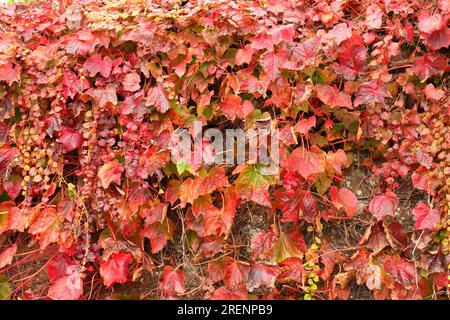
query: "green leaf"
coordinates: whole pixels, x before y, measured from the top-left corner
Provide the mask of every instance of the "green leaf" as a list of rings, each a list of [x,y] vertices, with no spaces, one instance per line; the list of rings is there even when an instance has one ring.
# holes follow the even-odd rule
[[[178,174],[181,175],[187,170],[193,169],[191,168],[193,167],[189,164],[187,164],[183,161],[176,163],[176,166]]]
[[[8,282],[7,281],[7,277],[3,275],[0,275],[0,300],[10,300],[12,292],[12,290]]]
[[[274,175],[265,174],[263,165],[259,164],[255,166],[250,165],[245,167],[241,172],[239,176],[236,181],[236,189],[240,198],[248,201],[252,201],[261,205],[266,206],[270,206],[270,195],[268,189],[271,185],[275,184],[278,180],[278,176]]]
[[[307,250],[306,245],[300,232],[294,228],[293,228],[285,232],[280,232],[278,240],[274,247],[274,260],[278,263],[288,258],[294,257],[297,258],[302,258]]]

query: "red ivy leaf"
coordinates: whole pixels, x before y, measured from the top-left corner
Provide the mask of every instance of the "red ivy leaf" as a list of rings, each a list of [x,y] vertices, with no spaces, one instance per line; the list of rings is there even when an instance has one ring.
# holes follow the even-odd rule
[[[428,48],[434,51],[438,50],[441,48],[447,48],[450,44],[450,29],[446,25],[445,18],[443,18],[441,14],[436,14],[430,15],[430,11],[427,9],[420,11],[418,21],[419,19],[419,29],[421,32],[421,37],[424,41]]]
[[[157,84],[159,85],[154,86],[149,89],[147,93],[146,100],[147,104],[155,106],[159,113],[164,113],[170,109],[170,104],[162,88],[161,84]]]
[[[6,249],[2,252],[0,254],[0,269],[10,264],[11,264],[13,258],[16,253],[17,249],[17,244],[13,244],[12,246]]]
[[[317,95],[320,100],[326,104],[333,108],[336,107],[345,107],[351,109],[353,108],[350,95],[344,92],[339,91],[339,89],[334,86],[324,85],[317,85]]]
[[[7,62],[3,64],[0,64],[0,81],[6,81],[6,83],[10,86],[11,86],[13,82],[19,82],[20,80],[20,66],[18,65],[17,64],[14,68],[12,63],[11,62]]]
[[[141,236],[150,239],[151,251],[154,254],[162,250],[166,246],[168,241],[172,240],[174,228],[175,228],[173,222],[167,218],[166,218],[163,223],[157,222],[146,225],[142,231]]]
[[[72,264],[68,258],[62,255],[58,255],[48,263],[48,272],[50,280],[50,285],[48,293],[48,297],[54,300],[77,300],[83,293],[83,283],[78,266]]]
[[[251,292],[260,287],[263,286],[270,288],[274,288],[278,273],[277,269],[273,266],[266,265],[264,264],[256,263],[251,266],[248,276],[247,289]]]
[[[132,258],[132,255],[129,253],[113,253],[107,261],[102,261],[100,265],[100,274],[103,280],[103,283],[108,287],[115,283],[125,283],[128,278],[128,265]]]
[[[441,75],[447,70],[448,66],[447,67],[448,62],[444,57],[432,54],[426,54],[421,57],[416,59],[412,68],[415,74],[423,81],[432,76],[437,75]]]
[[[221,167],[214,167],[207,173],[201,174],[200,176],[195,178],[196,179],[189,178],[184,181],[182,185],[179,189],[179,198],[182,203],[191,203],[200,196],[207,195],[211,193],[218,188],[228,186],[228,179],[223,168]]]
[[[3,187],[4,189],[7,193],[9,197],[13,200],[17,197],[22,189],[22,179],[20,175],[16,174],[13,174],[7,177],[5,176],[3,180]]]
[[[236,53],[235,60],[236,65],[241,65],[245,63],[250,64],[252,60],[253,56],[254,52],[255,54],[255,49],[253,49],[250,45],[246,45],[244,48],[240,49],[238,49]]]
[[[405,288],[410,289],[415,285],[417,277],[417,273],[416,269],[412,263],[408,262],[397,256],[387,257],[384,263],[384,270],[390,278],[399,283],[405,287]]]
[[[427,98],[431,100],[439,100],[444,97],[445,93],[443,90],[437,89],[436,89],[432,83],[430,83],[425,87],[424,92]]]
[[[299,221],[299,219],[303,219],[310,223],[314,223],[318,213],[317,202],[315,198],[310,191],[304,190],[298,188],[293,190],[285,189],[279,189],[274,192],[275,200],[274,198],[273,204],[276,208],[280,209],[283,215],[282,221],[285,222],[289,221],[297,225]]]
[[[272,51],[272,52],[266,54],[262,57],[260,62],[263,68],[267,75],[268,80],[273,81],[280,75],[279,69],[283,69],[294,70],[297,68],[294,62],[289,60],[289,53],[285,50],[281,50],[277,52]]]
[[[140,89],[140,76],[136,73],[129,73],[124,77],[123,82],[124,90],[132,92],[136,91]]]
[[[327,38],[332,39],[336,42],[336,46],[340,44],[344,41],[352,36],[352,30],[349,28],[345,22],[337,24],[327,33]]]
[[[235,189],[231,187],[226,189],[224,193],[224,203],[221,209],[217,208],[211,204],[212,208],[204,212],[203,216],[205,217],[205,230],[207,234],[220,236],[223,235],[228,236],[230,232],[236,212],[238,201],[237,195]]]
[[[429,10],[422,10],[419,12],[418,19],[419,22],[418,25],[420,31],[425,33],[429,33],[429,34],[439,30],[446,26],[441,15],[439,14],[430,15],[430,14]]]
[[[103,58],[99,55],[95,55],[88,58],[83,65],[83,69],[87,70],[90,77],[94,77],[97,73],[100,73],[104,78],[108,78],[110,76],[112,68],[112,60],[107,56]]]
[[[373,80],[372,81],[364,83],[359,86],[357,96],[355,100],[355,107],[363,104],[367,104],[372,105],[375,103],[379,103],[384,104],[384,99],[391,96],[389,92],[386,89],[384,85],[379,83]]]
[[[377,195],[370,201],[369,206],[369,210],[374,216],[378,220],[382,220],[385,216],[390,215],[394,215],[396,207],[398,206],[399,200],[395,194],[388,190],[385,195]]]
[[[63,144],[64,149],[67,153],[73,150],[81,148],[81,147],[83,143],[83,138],[82,134],[70,128],[65,128],[61,133],[60,137],[59,137],[58,141]]]
[[[344,164],[348,164],[348,159],[346,153],[341,149],[340,149],[335,152],[328,152],[326,156],[327,170],[331,169],[335,171],[339,174],[342,174],[342,167]]]
[[[430,206],[426,203],[420,201],[412,211],[413,214],[416,218],[415,228],[418,230],[426,229],[432,231],[436,231],[440,223],[440,215],[438,210]]]
[[[159,286],[161,293],[162,297],[172,298],[176,295],[183,294],[185,291],[185,277],[183,271],[179,269],[174,270],[171,266],[166,266],[163,270],[159,282]]]
[[[325,172],[326,163],[325,158],[325,153],[316,146],[314,144],[309,151],[304,148],[298,148],[293,151],[289,158],[288,163],[288,170],[291,171],[297,172],[306,179],[310,176]]]
[[[224,272],[223,279],[226,287],[232,290],[238,288],[240,285],[245,283],[247,276],[249,272],[249,266],[246,264],[239,261],[233,260],[235,259],[230,259],[226,264],[224,268]]]
[[[239,197],[245,201],[252,201],[259,204],[263,206],[271,206],[270,196],[268,188],[277,181],[277,177],[273,175],[268,174],[263,171],[264,167],[258,166],[247,165],[241,172],[235,183],[237,194],[238,192]]]
[[[304,268],[302,259],[298,258],[286,258],[278,264],[282,271],[278,276],[278,280],[284,283],[293,281],[299,283],[303,283],[306,276],[306,272]]]
[[[296,60],[300,62],[304,66],[314,64],[315,58],[319,52],[321,47],[322,40],[320,36],[315,36],[299,44],[297,48],[295,48],[293,54]]]
[[[251,247],[253,257],[256,257],[260,259],[264,259],[269,256],[272,256],[273,252],[273,244],[277,236],[271,231],[260,231],[252,238],[250,247]]]
[[[246,100],[242,100],[242,98],[236,95],[227,95],[224,99],[220,104],[221,111],[226,117],[232,121],[235,121],[236,116],[244,120],[254,109],[253,105],[250,101]]]
[[[293,227],[285,232],[280,232],[277,240],[274,246],[274,259],[277,263],[282,261],[288,258],[302,258],[307,251],[307,247],[303,239],[302,235],[297,228]]]
[[[330,187],[330,194],[333,205],[339,210],[340,208],[344,208],[345,212],[350,219],[353,215],[357,213],[358,209],[358,199],[352,191],[347,188],[343,188],[339,189],[335,186]]]
[[[67,100],[68,97],[73,98],[74,98],[76,94],[81,93],[90,88],[90,86],[89,81],[85,78],[81,79],[76,76],[72,71],[68,70],[66,70],[63,74],[64,95]]]
[[[304,119],[299,120],[294,127],[294,129],[295,131],[301,133],[299,134],[307,135],[310,129],[316,125],[316,120],[315,116],[311,116],[310,118]]]
[[[11,162],[19,152],[16,148],[12,148],[6,144],[4,144],[0,146],[0,173],[2,173],[6,171]]]
[[[49,244],[58,241],[60,235],[61,223],[62,223],[61,218],[56,209],[52,207],[46,207],[41,211],[40,211],[36,219],[32,224],[29,229],[29,233],[39,236],[40,245],[42,249],[46,248]]]
[[[105,87],[107,88],[99,88],[91,89],[90,92],[91,95],[100,108],[102,108],[108,105],[108,104],[117,105],[118,100],[117,95],[116,89],[113,85],[109,85]]]
[[[357,74],[362,71],[365,65],[366,61],[367,54],[367,50],[361,37],[358,33],[354,33],[350,39],[345,40],[341,46],[338,51],[338,59],[339,65],[336,66],[336,71],[344,76],[345,79],[350,80],[354,80]]]
[[[244,285],[234,290],[231,290],[224,286],[215,290],[211,298],[213,300],[247,300],[248,298],[248,293]]]
[[[120,185],[121,179],[121,175],[123,171],[123,167],[117,160],[113,160],[106,163],[100,168],[98,172],[98,176],[104,189],[107,189],[112,182],[117,183],[115,184]]]

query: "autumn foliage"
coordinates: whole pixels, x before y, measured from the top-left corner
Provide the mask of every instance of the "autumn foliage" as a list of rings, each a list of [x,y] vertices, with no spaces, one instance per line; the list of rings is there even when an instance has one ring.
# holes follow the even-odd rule
[[[447,298],[450,183],[450,100],[447,93],[449,77],[450,9],[448,1],[386,0],[347,1],[335,0],[194,1],[54,0],[11,5],[0,9],[0,298],[93,299],[93,288],[107,293],[152,277],[140,298],[261,299],[441,299]],[[221,165],[174,163],[171,158],[171,134],[178,128],[192,128],[193,120],[224,130],[231,128],[278,128],[280,161],[277,174],[265,174],[263,164]],[[15,266],[51,250],[43,269],[13,278]],[[45,292],[32,289],[37,274],[47,274]],[[201,142],[206,151],[210,140]]]

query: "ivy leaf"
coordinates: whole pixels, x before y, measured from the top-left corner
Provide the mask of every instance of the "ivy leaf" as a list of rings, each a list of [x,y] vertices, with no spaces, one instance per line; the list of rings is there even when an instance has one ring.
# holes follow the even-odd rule
[[[160,83],[157,85],[149,88],[147,92],[146,101],[147,105],[155,106],[158,112],[163,113],[164,113],[170,109],[170,105],[169,101],[166,96]]]
[[[61,227],[62,221],[60,216],[55,208],[47,206],[47,207],[40,211],[35,221],[31,225],[28,232],[34,235],[38,235],[41,248],[44,249],[51,243],[58,241],[60,234]]]
[[[250,45],[246,45],[244,48],[240,49],[238,49],[236,53],[235,60],[236,65],[241,65],[245,63],[250,64],[252,60],[254,54],[256,50],[251,47]]]
[[[352,32],[350,28],[348,28],[347,23],[343,22],[343,23],[336,24],[327,34],[327,38],[331,39],[335,41],[336,45],[340,45],[342,42],[346,40],[352,36]]]
[[[294,127],[294,129],[297,133],[298,132],[303,135],[307,135],[309,131],[312,127],[316,126],[316,120],[315,116],[311,116],[310,118],[304,119],[299,120]]]
[[[234,290],[231,290],[225,286],[224,286],[215,290],[211,298],[213,300],[248,300],[248,294],[247,290],[244,285]]]
[[[382,272],[380,266],[372,264],[369,264],[367,269],[368,277],[367,275],[366,285],[369,290],[381,289],[382,281]]]
[[[294,257],[295,258],[289,258],[285,259],[279,263],[279,267],[280,267],[282,271],[278,276],[278,280],[284,283],[288,283],[292,281],[299,283],[303,283],[306,277],[306,272],[304,268],[302,259]]]
[[[251,241],[250,247],[252,252],[252,256],[259,259],[265,259],[265,258],[273,255],[273,249],[274,243],[276,239],[276,235],[270,230],[264,230],[260,231],[254,235]]]
[[[224,268],[224,272],[223,279],[226,287],[232,290],[238,288],[240,285],[245,283],[248,274],[250,269],[248,265],[242,262],[232,259],[230,259],[226,264]]]
[[[369,206],[369,210],[374,216],[378,220],[382,220],[385,216],[389,215],[393,216],[395,212],[396,207],[398,206],[399,200],[395,194],[388,190],[385,195],[377,195],[370,201]]]
[[[112,182],[113,182],[118,185],[120,185],[121,179],[121,175],[123,171],[124,170],[122,165],[116,160],[113,160],[106,163],[100,168],[98,172],[98,176],[104,189],[107,189]]]
[[[226,117],[232,121],[237,117],[244,120],[254,109],[253,105],[250,101],[246,100],[242,100],[242,98],[236,95],[229,95],[224,98],[220,104],[220,110]]]
[[[48,293],[48,297],[54,300],[77,300],[83,293],[83,282],[79,270],[78,266],[72,265],[69,265],[65,271],[65,274],[59,277],[51,283]]]
[[[405,287],[405,288],[410,289],[415,286],[417,277],[417,273],[416,269],[412,263],[408,262],[397,256],[391,256],[387,257],[383,265],[383,268],[387,275],[395,281],[399,283]]]
[[[125,283],[128,279],[128,265],[132,258],[132,255],[129,253],[113,253],[107,261],[102,261],[100,265],[100,274],[103,280],[103,283],[108,287],[115,283]]]
[[[381,84],[374,80],[364,83],[359,86],[357,96],[354,103],[356,107],[362,104],[367,104],[372,105],[375,103],[379,103],[384,104],[385,98],[390,97],[390,93],[386,90],[385,86]]]
[[[162,298],[172,298],[176,295],[184,294],[185,290],[185,277],[183,271],[179,269],[174,270],[171,266],[166,266],[163,270],[159,282],[159,287],[161,292]]]
[[[12,63],[8,61],[8,62],[1,64],[0,65],[0,81],[4,81],[9,85],[7,86],[11,86],[13,82],[19,82],[20,80],[20,67],[19,65],[13,66],[13,64]]]
[[[441,15],[439,14],[430,15],[430,11],[428,10],[422,10],[419,12],[418,19],[418,26],[420,31],[425,33],[429,33],[430,34],[441,29],[446,26]]]
[[[326,104],[333,108],[336,107],[345,107],[351,109],[353,108],[350,95],[347,93],[339,91],[339,89],[334,86],[324,85],[317,85],[317,95],[320,100]]]
[[[82,77],[83,78],[78,78],[73,72],[69,70],[65,70],[63,74],[63,81],[62,79],[64,90],[64,95],[66,99],[69,97],[73,99],[74,98],[76,94],[81,93],[90,88],[90,86],[89,82],[86,78]]]
[[[294,150],[291,154],[288,160],[288,170],[290,171],[297,172],[306,179],[311,176],[325,172],[326,163],[325,158],[325,153],[316,146],[315,145],[309,150],[301,147]]]
[[[354,80],[358,73],[362,71],[366,63],[367,52],[367,48],[364,46],[364,42],[359,34],[355,32],[352,37],[344,41],[338,51],[338,59],[339,65],[336,66],[336,71],[341,74],[347,80]]]
[[[289,53],[285,50],[281,50],[276,52],[273,51],[262,56],[260,60],[261,65],[266,73],[268,80],[273,81],[280,75],[280,70],[278,69],[282,69],[295,70],[297,67],[295,62],[289,60]]]
[[[22,189],[22,179],[20,175],[16,174],[12,174],[4,177],[3,182],[3,187],[4,189],[7,193],[9,197],[13,200],[17,197]]]
[[[14,244],[10,247],[9,247],[1,252],[0,255],[0,269],[10,264],[11,264],[13,258],[16,253],[17,249],[17,244]]]
[[[223,168],[221,167],[214,167],[208,172],[201,172],[199,176],[194,179],[190,178],[186,179],[181,186],[179,190],[179,198],[182,203],[191,203],[200,196],[207,195],[211,193],[218,188],[224,187],[228,186],[228,179]]]
[[[0,275],[0,300],[9,300],[11,299],[12,289],[9,284],[7,280],[7,277],[3,275]]]
[[[343,149],[339,149],[335,152],[328,152],[326,155],[326,160],[327,170],[329,168],[333,170],[339,174],[342,174],[342,166],[348,164],[348,159],[346,154]]]
[[[9,145],[5,144],[4,144],[0,146],[0,173],[1,173],[5,172],[8,167],[13,160],[19,152],[18,149],[10,147]]]
[[[440,215],[439,211],[435,208],[433,208],[426,203],[420,201],[415,207],[412,211],[413,214],[416,218],[415,228],[418,230],[424,230],[424,229],[432,231],[436,231],[440,223]]]
[[[129,73],[124,77],[123,82],[124,90],[132,92],[136,91],[140,89],[140,76],[136,73]]]
[[[83,69],[87,70],[90,77],[94,77],[97,73],[100,73],[104,78],[108,78],[110,76],[112,68],[112,60],[107,56],[106,55],[103,59],[101,55],[97,54],[97,55],[92,56],[87,59],[86,60],[83,65]]]
[[[173,232],[175,228],[174,224],[169,218],[165,218],[164,222],[157,222],[145,225],[145,226],[141,233],[141,236],[150,239],[151,251],[153,254],[157,253],[163,249],[167,244],[167,242],[173,238]]]
[[[97,88],[89,90],[89,93],[95,101],[100,108],[102,108],[108,105],[108,104],[117,105],[118,101],[116,89],[113,85],[107,85],[106,88]]]
[[[294,52],[293,54],[296,60],[301,62],[303,66],[310,65],[314,65],[315,59],[321,48],[322,40],[321,36],[315,36],[306,40],[298,45],[298,47],[294,48]]]
[[[412,68],[414,73],[423,81],[432,76],[438,75],[442,75],[447,68],[448,61],[443,57],[438,55],[432,54],[425,54],[425,55],[416,59]]]
[[[267,206],[270,207],[271,203],[268,188],[272,185],[277,182],[277,177],[273,175],[265,174],[263,170],[264,167],[260,165],[252,166],[253,165],[248,165],[241,171],[235,183],[237,193],[242,200],[247,201],[252,201],[263,206]]]
[[[366,20],[366,24],[368,27],[368,29],[378,29],[380,28],[382,24],[382,20],[383,12],[378,5],[375,4],[369,5],[366,10],[366,17],[365,15]]]
[[[211,202],[210,209],[204,211],[203,215],[205,219],[205,230],[207,234],[220,236],[223,235],[228,236],[230,232],[236,212],[238,201],[237,195],[235,189],[232,187],[226,189],[223,196],[224,198],[224,203],[221,209],[215,207]]]
[[[273,202],[274,207],[280,209],[283,215],[282,221],[285,222],[291,221],[296,226],[301,218],[310,223],[314,223],[318,212],[317,201],[310,191],[299,188],[295,189],[279,189],[274,192],[274,196],[275,198]]]
[[[350,219],[353,215],[357,213],[358,209],[358,200],[353,192],[347,188],[343,188],[339,189],[335,186],[330,187],[330,194],[333,205],[338,209],[344,208],[345,212]]]
[[[420,167],[415,171],[414,171],[411,177],[412,183],[415,189],[426,191],[425,192],[428,194],[434,196],[436,192],[436,189],[439,183],[436,179],[431,176],[429,172],[424,167]]]
[[[277,240],[274,246],[274,259],[277,263],[282,261],[288,258],[302,258],[307,251],[307,247],[304,241],[301,233],[294,227],[290,229],[285,232],[280,232]]]
[[[419,21],[418,25],[421,33],[420,35],[429,49],[435,51],[441,48],[447,48],[450,44],[450,29],[446,25],[445,19],[443,18],[441,14],[435,14],[431,15],[430,10],[426,9],[420,11],[418,19]]]
[[[444,97],[445,93],[443,90],[437,89],[436,89],[432,83],[430,83],[425,87],[424,92],[427,98],[431,100],[435,100],[437,101]]]
[[[83,294],[81,274],[78,267],[72,263],[66,255],[58,254],[50,261],[47,267],[50,282],[50,286],[48,294],[49,297],[54,300],[76,300]]]
[[[64,128],[58,140],[62,144],[65,151],[68,152],[81,148],[81,147],[83,143],[83,138],[82,134],[70,128]]]
[[[247,287],[250,292],[263,286],[270,288],[274,288],[275,284],[278,274],[278,270],[273,266],[265,265],[267,264],[254,263],[251,267],[248,276]]]

